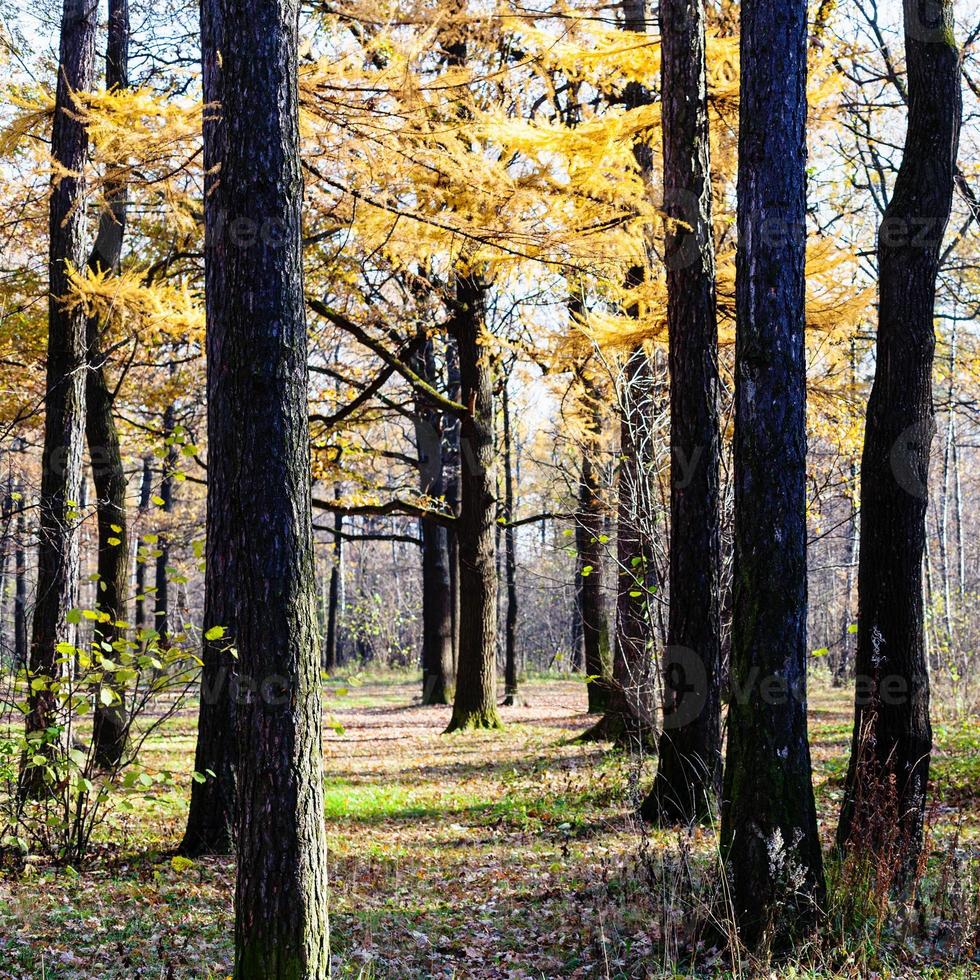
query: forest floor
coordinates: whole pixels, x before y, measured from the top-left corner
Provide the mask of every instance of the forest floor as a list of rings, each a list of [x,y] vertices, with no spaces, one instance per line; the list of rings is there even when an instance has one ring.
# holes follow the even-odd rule
[[[724,949],[716,934],[718,879],[713,873],[714,833],[650,833],[635,822],[631,805],[648,785],[654,763],[572,740],[588,726],[584,686],[573,680],[536,680],[523,685],[520,706],[501,709],[506,726],[502,731],[443,736],[450,709],[419,707],[415,680],[397,675],[329,684],[325,735],[326,815],[330,854],[332,944],[338,975],[385,978],[458,978],[657,977],[677,975],[695,948],[699,975],[727,974]],[[134,811],[115,814],[90,867],[79,871],[33,862],[0,878],[0,978],[224,978],[232,973],[233,867],[229,859],[186,860],[173,857],[186,813],[186,787],[134,798]],[[980,718],[952,711],[936,725],[937,751],[933,768],[943,801],[931,811],[932,859],[944,891],[934,924],[894,937],[865,931],[863,948],[843,943],[835,958],[821,953],[808,975],[980,976],[965,917],[977,913],[974,894],[980,845]],[[851,732],[848,695],[817,680],[811,690],[811,734],[821,832],[830,845]],[[176,716],[148,747],[147,765],[188,773],[193,763],[194,714]]]

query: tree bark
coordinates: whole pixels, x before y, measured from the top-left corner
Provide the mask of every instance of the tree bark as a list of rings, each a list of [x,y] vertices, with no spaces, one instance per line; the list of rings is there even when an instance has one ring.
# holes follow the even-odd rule
[[[514,706],[518,689],[517,636],[518,600],[516,574],[516,529],[508,523],[504,528],[505,572],[507,599],[505,626],[505,688],[504,705]],[[507,381],[505,379],[502,401],[503,427],[504,517],[509,522],[514,519],[515,501],[512,425]]]
[[[16,523],[15,560],[14,640],[15,666],[17,670],[26,669],[28,664],[27,577],[25,543],[27,539],[27,524],[24,511],[24,499],[21,495]],[[23,485],[18,485],[17,490],[23,495]]]
[[[324,667],[329,672],[336,670],[340,663],[340,631],[341,597],[343,586],[344,561],[343,514],[338,511],[333,516],[334,531],[333,546],[333,560],[330,572],[327,606],[326,639],[326,650],[324,660]]]
[[[170,598],[169,593],[171,530],[168,526],[158,537],[155,573],[154,611],[154,628],[158,634],[158,643],[161,650],[168,649],[170,638]],[[176,426],[175,404],[171,403],[164,409],[163,430],[165,438],[165,454],[162,466],[159,497],[163,502],[160,507],[166,521],[172,515],[174,504],[174,474],[178,461],[178,454],[173,440]]]
[[[210,364],[223,364],[229,323],[224,260],[225,248],[222,205],[219,199],[218,169],[224,160],[226,135],[222,109],[222,77],[219,54],[223,46],[223,15],[220,0],[204,0],[201,5],[201,41],[204,100],[208,108],[204,111],[205,223],[205,289],[207,338],[208,462],[204,605],[201,684],[195,764],[199,778],[192,781],[187,827],[179,850],[187,856],[232,852],[235,843],[238,770],[238,746],[236,730],[238,687],[238,659],[231,653],[236,644],[237,562],[233,539],[237,517],[233,492],[236,463],[236,418],[228,370],[210,370]],[[144,500],[149,504],[149,460],[144,460]]]
[[[135,570],[135,586],[136,596],[134,604],[134,624],[138,630],[145,628],[146,624],[146,569],[147,561],[145,557],[141,555],[137,537],[135,548],[136,561]],[[151,457],[147,455],[142,459],[142,472],[138,510],[138,520],[142,519],[148,511],[152,488],[152,472]]]
[[[653,664],[653,626],[651,608],[658,583],[654,561],[652,533],[655,522],[654,508],[648,477],[652,463],[648,421],[652,394],[650,364],[645,350],[641,346],[634,349],[627,358],[620,383],[618,406],[620,417],[620,453],[617,484],[617,523],[616,538],[617,562],[616,626],[611,679],[603,718],[582,736],[582,740],[610,740],[638,752],[654,746],[654,724],[651,695],[651,672]],[[630,279],[639,284],[642,270],[635,270]]]
[[[599,464],[602,418],[600,395],[593,382],[581,375],[586,412],[588,416],[580,470],[578,510],[576,514],[575,533],[577,560],[576,575],[580,586],[584,663],[587,682],[588,714],[600,714],[605,711],[609,698],[610,650],[608,617],[603,589],[605,554],[603,535],[605,505],[602,492],[601,468]]]
[[[220,182],[208,200],[225,224],[211,230],[211,261],[220,269],[222,310],[209,325],[208,350],[210,459],[221,474],[218,488],[227,493],[235,636],[239,659],[237,854],[235,973],[237,980],[320,980],[329,974],[326,853],[323,820],[321,705],[315,607],[315,565],[312,527],[307,348],[301,243],[302,178],[300,169],[297,73],[298,5],[292,0],[242,5],[235,0],[204,0],[202,15],[208,21],[213,4],[220,4],[220,49],[205,48],[205,64],[220,58],[223,126]],[[209,534],[226,529],[223,520]],[[213,23],[204,35],[214,40]]]
[[[431,520],[420,519],[423,599],[422,604],[422,703],[426,705],[444,705],[450,703],[452,660],[452,600],[448,533],[446,527]],[[446,486],[443,447],[444,425],[442,413],[420,400],[416,406],[415,429],[419,466],[420,490],[423,495],[438,499],[446,494]],[[435,388],[442,388],[436,364],[434,341],[428,338],[416,358],[416,372]]]
[[[108,615],[108,621],[95,623],[95,643],[112,645],[118,639],[119,629],[115,624],[123,620],[129,573],[128,527],[126,509],[127,482],[113,410],[113,395],[105,374],[106,355],[102,350],[102,325],[96,316],[87,320],[86,433],[96,495],[98,546],[97,551],[97,610]],[[119,273],[127,205],[127,189],[124,182],[114,181],[106,191],[107,205],[100,216],[98,232],[88,267],[98,273]],[[97,698],[93,718],[94,757],[97,765],[107,769],[120,763],[127,743],[128,714],[122,701],[105,707]],[[128,0],[110,0],[106,56],[106,89],[115,90],[128,88],[128,50],[130,29]]]
[[[668,632],[664,671],[664,711],[657,776],[640,812],[646,818],[662,824],[700,820],[712,815],[720,794],[722,773],[720,712],[721,632],[720,620],[719,395],[714,246],[712,228],[705,38],[705,12],[702,0],[663,0],[660,10],[663,112],[664,206],[667,215],[688,225],[668,230],[666,244],[671,432],[671,512]]]
[[[812,925],[824,892],[821,850],[817,830],[806,719],[807,585],[805,494],[806,470],[804,308],[805,283],[806,49],[807,24],[805,0],[743,0],[741,11],[741,63],[736,286],[735,533],[731,700],[728,718],[728,750],[722,806],[722,853],[730,876],[733,911],[743,940],[752,948],[766,941],[781,946],[791,935]]]
[[[456,301],[458,308],[450,326],[458,349],[462,403],[468,407],[460,426],[460,470],[461,504],[457,527],[459,574],[459,658],[452,718],[446,732],[476,728],[500,728],[496,704],[496,664],[495,647],[497,634],[495,555],[495,494],[493,424],[494,420],[492,371],[481,339],[485,317],[486,284],[474,273],[458,277]]]
[[[909,115],[902,164],[878,234],[879,308],[875,378],[869,399],[861,473],[861,525],[858,582],[859,594],[854,735],[838,835],[840,846],[859,844],[883,857],[890,847],[899,885],[905,883],[919,860],[932,743],[927,659],[924,646],[922,575],[930,445],[935,431],[932,398],[935,288],[942,240],[950,212],[961,116],[960,57],[953,35],[953,4],[949,1],[906,0],[904,6]]]
[[[70,290],[67,267],[81,268],[84,262],[85,168],[88,155],[88,136],[84,125],[74,114],[73,93],[93,88],[97,9],[85,0],[63,0],[58,75],[50,151],[60,170],[53,179],[49,208],[49,306],[44,438],[39,513],[38,573],[29,665],[31,675],[53,678],[58,672],[56,644],[72,641],[74,631],[67,617],[77,598],[79,551],[76,511],[81,486],[85,420],[85,314],[81,308],[68,309],[63,302]],[[29,738],[40,739],[49,727],[56,724],[56,698],[49,688],[37,691],[29,689],[26,731]],[[25,789],[34,793],[39,768],[25,772]]]

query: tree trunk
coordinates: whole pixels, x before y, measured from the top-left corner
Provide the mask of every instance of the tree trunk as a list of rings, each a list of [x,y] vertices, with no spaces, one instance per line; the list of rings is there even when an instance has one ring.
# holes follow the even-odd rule
[[[422,703],[426,705],[449,705],[452,663],[452,600],[447,529],[441,524],[425,519],[420,521],[422,574]],[[435,499],[442,498],[446,493],[443,447],[443,415],[422,402],[416,405],[415,426],[421,493]],[[415,360],[418,374],[436,388],[441,387],[433,340],[428,338]]]
[[[446,731],[501,727],[496,705],[496,604],[497,582],[495,572],[495,495],[493,425],[494,418],[492,372],[481,338],[485,317],[486,285],[475,274],[458,277],[456,302],[458,309],[451,326],[458,350],[462,403],[469,407],[460,426],[460,466],[461,506],[457,525],[459,573],[459,658],[452,718]]]
[[[24,509],[25,505],[22,486],[18,485],[18,491],[22,495],[19,500],[16,527],[15,558],[14,644],[15,662],[15,670],[27,669],[28,663],[27,581],[26,554],[27,527]]]
[[[806,3],[802,0],[743,0],[741,11],[741,63],[736,286],[735,533],[731,700],[728,718],[728,750],[722,806],[722,853],[730,876],[733,911],[743,940],[752,948],[769,941],[781,946],[790,935],[811,926],[825,891],[812,785],[806,711],[807,623],[805,365],[804,333],[805,243]]]
[[[601,471],[599,459],[602,419],[599,393],[591,381],[583,377],[585,410],[589,415],[582,455],[575,532],[577,559],[576,573],[581,589],[581,608],[585,671],[587,676],[588,714],[602,714],[608,705],[610,667],[609,626],[603,587],[605,556],[603,525],[605,505],[603,501]]]
[[[445,440],[444,457],[446,499],[447,506],[454,515],[458,516],[460,509],[460,419],[444,419]],[[457,529],[454,525],[447,529],[451,603],[452,657],[450,676],[454,679],[458,670],[459,650],[460,597],[459,582],[459,550]],[[446,340],[446,351],[448,396],[458,403],[461,398],[461,388],[457,340],[450,336]]]
[[[641,345],[631,352],[624,367],[619,393],[620,433],[620,457],[618,470],[616,627],[611,681],[603,718],[582,736],[583,740],[611,740],[638,752],[654,746],[654,720],[651,709],[651,671],[653,664],[653,620],[651,608],[658,583],[654,561],[652,533],[655,522],[654,505],[648,479],[652,464],[649,425],[652,377],[647,355]],[[638,284],[641,280],[642,270],[635,270],[630,279]]]
[[[166,650],[169,645],[171,629],[170,619],[169,572],[170,566],[171,530],[168,525],[159,536],[155,572],[154,615],[154,628],[158,634],[158,642],[161,650]],[[166,521],[172,515],[174,503],[174,473],[177,467],[178,455],[173,440],[176,426],[175,405],[171,402],[164,411],[163,431],[165,438],[165,454],[163,462],[160,488],[161,510]]]
[[[205,0],[202,12],[208,41],[221,37],[220,49],[205,44],[205,66],[220,57],[223,127],[220,181],[207,203],[227,224],[211,229],[210,258],[220,272],[216,316],[208,326],[209,456],[220,477],[217,488],[209,482],[209,503],[220,509],[212,493],[223,490],[229,514],[209,529],[209,538],[228,529],[236,640],[239,659],[237,857],[235,971],[236,980],[319,980],[329,975],[326,854],[323,821],[321,706],[315,608],[315,563],[312,530],[307,348],[301,243],[302,178],[300,169],[297,75],[298,5],[290,0],[242,5],[232,0]],[[214,3],[220,4],[220,35],[211,19]]]
[[[329,672],[336,670],[340,663],[340,649],[339,638],[344,555],[343,522],[343,514],[338,511],[333,516],[334,529],[333,548],[333,560],[330,572],[327,603],[326,642],[326,650],[324,660],[324,667]]]
[[[205,222],[205,287],[207,339],[208,462],[204,606],[201,685],[195,763],[196,779],[192,781],[188,821],[180,851],[187,856],[232,852],[235,843],[238,766],[236,723],[238,692],[238,660],[231,652],[236,643],[237,562],[232,537],[236,528],[236,507],[232,497],[236,467],[236,406],[231,402],[230,379],[226,371],[210,370],[210,364],[222,364],[229,327],[223,257],[226,246],[222,221],[227,217],[217,199],[219,186],[216,171],[224,159],[225,127],[221,111],[222,83],[219,54],[223,46],[223,17],[220,0],[206,0],[201,6],[201,41],[204,102],[215,107],[204,112]],[[149,504],[149,459],[144,460],[144,503]]]
[[[690,227],[668,230],[665,253],[667,272],[670,397],[671,401],[671,512],[668,631],[664,670],[664,726],[658,745],[659,763],[654,785],[641,810],[643,817],[662,824],[700,820],[712,815],[720,794],[722,773],[720,707],[721,652],[720,627],[719,393],[714,252],[712,226],[705,41],[705,12],[702,0],[663,0],[660,12],[662,55],[664,205],[666,213]]]
[[[137,539],[136,546],[135,589],[136,593],[134,616],[134,624],[138,630],[146,627],[146,571],[147,559],[139,554],[139,547]],[[140,519],[144,517],[149,507],[152,488],[152,468],[150,456],[144,456],[142,463],[142,473],[138,514]]]
[[[507,604],[505,626],[505,690],[504,705],[513,706],[517,697],[518,685],[517,642],[518,601],[516,575],[516,529],[508,524],[504,527],[505,565],[505,575],[507,594]],[[503,447],[505,519],[509,522],[513,520],[515,511],[515,500],[512,425],[510,411],[508,385],[505,380],[502,403],[503,423]]]
[[[128,587],[129,559],[126,506],[127,483],[113,411],[113,394],[107,382],[101,339],[102,323],[93,316],[87,321],[86,434],[96,494],[98,542],[96,610],[108,615],[109,621],[95,623],[95,643],[112,645],[118,638],[119,630],[115,624],[125,619],[125,599]],[[126,183],[114,182],[106,190],[107,206],[101,214],[97,236],[89,262],[89,268],[98,273],[119,273],[127,204]],[[123,701],[105,707],[97,697],[93,717],[94,757],[97,765],[107,769],[120,764],[127,741],[128,714]],[[128,0],[110,0],[106,57],[106,89],[112,90],[128,88],[128,50],[130,29]]]
[[[84,124],[75,116],[72,93],[93,88],[97,9],[85,0],[63,0],[55,110],[51,136],[51,154],[60,171],[53,177],[49,209],[49,311],[44,433],[39,518],[38,572],[29,666],[31,675],[53,678],[59,673],[57,644],[72,641],[74,631],[67,617],[77,598],[79,551],[76,510],[81,486],[85,420],[85,316],[82,308],[67,309],[62,300],[69,292],[68,266],[80,269],[84,264],[85,169],[88,153],[88,137]],[[49,727],[56,724],[56,697],[47,686],[41,690],[28,690],[27,737],[40,740]],[[41,770],[34,768],[25,773],[25,789],[34,793]]]
[[[932,741],[929,711],[929,682],[923,630],[922,573],[930,446],[934,433],[932,394],[935,290],[940,248],[950,211],[961,115],[960,58],[953,36],[953,6],[950,0],[927,6],[924,0],[906,0],[904,11],[909,103],[908,126],[902,164],[878,234],[879,308],[875,377],[868,405],[861,475],[861,526],[858,583],[859,595],[854,735],[838,835],[839,845],[858,844],[893,860],[900,885],[916,867],[920,850]]]

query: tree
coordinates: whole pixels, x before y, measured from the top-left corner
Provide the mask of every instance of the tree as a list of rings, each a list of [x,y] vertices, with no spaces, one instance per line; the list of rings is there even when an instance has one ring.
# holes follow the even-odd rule
[[[840,846],[859,843],[879,854],[890,839],[898,883],[904,883],[915,868],[922,845],[924,811],[932,743],[929,707],[929,674],[924,646],[922,580],[930,446],[934,435],[932,380],[936,281],[943,238],[951,208],[961,116],[960,55],[953,36],[953,4],[947,0],[932,5],[921,0],[905,0],[904,23],[908,86],[908,123],[902,163],[878,232],[879,299],[875,378],[868,404],[861,472],[860,539],[858,578],[857,684],[852,748],[838,833]]]
[[[124,610],[129,584],[129,557],[126,500],[127,482],[113,410],[114,397],[106,376],[101,319],[97,316],[87,317],[86,432],[96,496],[98,534],[97,585],[97,610],[109,618],[95,623],[95,641],[111,646],[120,632],[117,623],[125,619]],[[128,193],[124,180],[112,180],[106,192],[107,203],[100,215],[98,232],[88,263],[90,271],[98,275],[119,273],[126,216]],[[125,706],[121,701],[105,706],[97,698],[93,721],[94,756],[98,764],[106,769],[118,764],[125,749],[128,725]],[[128,0],[110,0],[106,50],[105,85],[109,91],[128,88],[128,53],[130,26]]]
[[[504,529],[505,565],[505,577],[507,596],[507,606],[505,624],[505,705],[514,706],[518,687],[517,638],[518,599],[516,549],[516,529],[512,523],[515,514],[514,453],[509,392],[509,373],[503,380],[502,403],[503,429],[504,515],[507,522]]]
[[[30,675],[54,678],[58,672],[58,644],[72,641],[69,612],[76,601],[79,557],[77,525],[85,425],[85,373],[86,319],[83,309],[65,302],[70,290],[70,271],[84,265],[85,167],[88,156],[88,132],[75,111],[75,94],[93,87],[97,9],[85,0],[63,0],[57,86],[51,137],[51,155],[56,165],[49,204],[48,303],[48,341],[41,488],[39,503],[39,558],[29,666]],[[27,738],[44,740],[55,719],[56,696],[49,684],[36,691],[31,685],[26,723]],[[29,791],[42,770],[36,767],[25,771],[25,787]]]
[[[641,809],[643,817],[658,822],[689,822],[711,814],[721,789],[720,675],[721,671],[720,621],[719,398],[714,246],[712,234],[705,11],[701,0],[664,0],[660,8],[665,214],[686,226],[669,226],[665,250],[671,413],[671,448],[669,594],[667,649],[664,667],[664,727],[658,743],[658,769],[653,786]]]
[[[743,938],[751,947],[808,926],[823,895],[822,861],[816,821],[806,720],[807,584],[805,497],[806,466],[804,312],[807,18],[803,0],[744,0],[741,9],[741,63],[736,281],[735,424],[734,447],[735,515],[734,586],[728,748],[723,789],[721,847],[730,878],[733,910]]]
[[[195,767],[187,825],[180,849],[182,854],[230,853],[235,842],[238,758],[236,727],[238,661],[233,652],[236,643],[238,566],[233,536],[236,526],[233,492],[237,441],[235,407],[226,390],[230,382],[226,373],[208,370],[208,466],[202,666]],[[205,103],[213,108],[204,113],[205,223],[205,287],[208,363],[222,364],[229,328],[224,234],[226,216],[218,202],[220,184],[217,178],[225,156],[226,122],[221,110],[224,80],[219,55],[223,47],[223,16],[220,0],[212,0],[201,5],[202,82]],[[149,460],[144,461],[144,489],[148,496]]]
[[[603,417],[600,388],[586,371],[579,371],[579,379],[585,417],[578,490],[578,503],[575,517],[576,575],[580,585],[581,621],[589,714],[602,714],[608,705],[610,662],[609,625],[603,586],[605,560],[604,521],[606,506],[603,493],[601,450]]]
[[[291,0],[243,5],[227,0],[208,0],[201,9],[209,42],[221,38],[220,48],[206,48],[205,63],[220,57],[223,133],[219,139],[221,176],[208,204],[226,224],[212,231],[212,261],[220,268],[223,311],[209,329],[210,457],[229,479],[220,481],[229,498],[231,546],[236,645],[239,659],[237,856],[235,974],[241,980],[327,977],[329,968],[321,746],[321,708],[315,608],[315,568],[312,527],[306,318],[301,247],[302,176],[300,171],[297,57],[299,7]]]
[[[497,585],[495,561],[496,488],[495,484],[493,426],[494,420],[492,371],[485,347],[486,284],[475,271],[457,276],[456,311],[449,328],[456,342],[459,361],[461,401],[467,408],[460,425],[460,509],[456,524],[459,570],[459,653],[453,713],[447,731],[501,727],[496,705],[496,679]]]
[[[452,667],[452,599],[448,529],[442,524],[422,517],[420,523],[422,546],[422,704],[439,705],[450,703]],[[446,490],[444,451],[443,413],[420,398],[416,405],[415,435],[419,460],[420,490],[423,496],[438,500],[444,497]],[[435,387],[439,385],[434,340],[428,337],[416,358],[416,367],[420,376]]]

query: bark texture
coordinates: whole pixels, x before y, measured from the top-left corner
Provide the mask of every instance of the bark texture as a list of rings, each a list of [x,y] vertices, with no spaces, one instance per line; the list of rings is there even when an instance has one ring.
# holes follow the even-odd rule
[[[450,704],[452,665],[452,598],[448,531],[444,526],[433,521],[422,519],[420,523],[422,572],[422,703],[428,705]],[[446,492],[444,457],[444,423],[442,413],[420,400],[416,407],[415,424],[421,494],[437,499],[444,497]],[[436,363],[434,341],[429,337],[415,359],[417,373],[436,389],[442,387]]]
[[[637,347],[628,357],[619,386],[620,450],[617,483],[617,521],[616,544],[617,568],[616,625],[612,671],[603,718],[582,736],[582,740],[611,740],[638,752],[655,747],[652,695],[653,631],[651,608],[658,585],[652,535],[655,519],[655,507],[648,478],[651,462],[651,436],[647,422],[652,394],[652,380],[648,356],[642,347]]]
[[[505,576],[507,595],[507,604],[505,624],[505,705],[514,706],[518,690],[517,634],[518,600],[516,570],[516,529],[508,523],[504,530],[505,562]],[[504,516],[507,522],[513,521],[515,509],[515,483],[513,441],[508,386],[505,380],[502,401],[503,428],[504,500]]]
[[[206,778],[203,782],[193,781],[187,827],[180,849],[185,856],[230,852],[234,847],[237,792],[238,748],[236,729],[237,697],[237,661],[230,651],[236,642],[237,561],[233,538],[237,517],[232,496],[236,466],[237,423],[231,372],[227,369],[207,371],[209,461],[208,465],[204,632],[195,771]],[[208,364],[220,365],[225,357],[228,305],[224,267],[225,242],[217,170],[223,160],[226,134],[221,106],[222,78],[219,55],[223,45],[223,14],[219,0],[204,0],[201,6],[202,69],[204,96],[204,162],[206,175],[205,224],[205,254],[207,345]]]
[[[712,814],[720,794],[722,771],[720,711],[720,559],[718,369],[714,247],[712,232],[704,9],[703,0],[662,0],[660,11],[662,76],[664,178],[665,213],[689,226],[668,231],[665,252],[667,270],[671,440],[671,512],[668,631],[664,673],[664,715],[655,782],[640,811],[645,818],[662,824],[700,820]]]
[[[805,0],[744,0],[741,10],[741,62],[736,285],[735,531],[731,698],[728,719],[728,751],[722,802],[722,853],[730,876],[733,911],[743,940],[752,948],[766,942],[783,943],[790,934],[810,927],[823,896],[823,873],[812,786],[806,715],[806,660],[807,584],[805,501],[806,456],[804,331],[806,48],[807,25]]]
[[[603,497],[601,450],[603,415],[600,392],[595,384],[584,372],[580,372],[579,380],[582,386],[583,410],[587,413],[578,489],[578,504],[575,518],[576,568],[576,586],[579,591],[584,667],[587,678],[588,713],[603,714],[608,704],[610,687],[611,657],[608,616],[603,588],[605,559],[605,548],[603,543],[606,503]]]
[[[31,674],[53,677],[58,673],[56,644],[73,640],[73,630],[66,617],[77,598],[79,555],[76,510],[80,498],[85,421],[85,316],[82,308],[68,309],[61,300],[69,293],[68,265],[81,268],[84,263],[85,167],[88,155],[88,139],[85,127],[74,115],[73,92],[91,89],[94,78],[97,9],[86,0],[64,0],[61,25],[58,78],[50,151],[62,172],[54,177],[49,206],[49,308],[44,433],[39,518],[38,572],[29,664]],[[28,692],[27,735],[40,734],[55,723],[55,698],[48,689]]]
[[[459,568],[459,653],[453,713],[447,731],[500,727],[496,698],[497,579],[495,569],[495,490],[493,422],[494,418],[492,372],[481,337],[484,323],[486,286],[475,273],[458,278],[456,301],[458,308],[451,325],[458,351],[462,403],[468,407],[460,425],[460,513],[456,524]]]
[[[226,222],[211,242],[213,262],[221,269],[224,312],[210,327],[208,371],[215,414],[210,457],[227,475],[228,498],[236,642],[239,658],[237,855],[235,973],[237,980],[319,980],[329,974],[326,853],[323,819],[321,708],[311,496],[307,350],[301,247],[302,178],[300,174],[297,73],[298,5],[292,0],[259,3],[234,0],[206,0],[221,4],[221,51],[206,50],[205,61],[219,53],[224,131],[220,179],[209,203]]]
[[[932,398],[935,290],[940,249],[951,206],[961,116],[960,57],[953,35],[953,4],[948,1],[906,0],[904,6],[908,96],[908,127],[902,162],[878,235],[879,307],[875,377],[868,405],[861,476],[858,631],[856,657],[857,689],[853,744],[838,835],[840,845],[851,843],[879,851],[891,840],[900,881],[915,867],[922,846],[923,818],[932,744],[929,710],[929,680],[923,633],[922,575],[930,445],[935,431]]]
[[[87,320],[86,434],[96,495],[98,546],[97,555],[97,609],[110,617],[108,622],[95,623],[96,642],[112,645],[118,638],[119,630],[115,624],[125,619],[125,605],[129,579],[129,553],[126,502],[127,482],[113,410],[113,394],[106,375],[101,322],[93,317]],[[98,273],[119,273],[127,207],[127,189],[124,180],[115,180],[106,190],[107,205],[100,215],[97,237],[89,260],[89,268]],[[121,761],[127,743],[128,713],[123,702],[105,706],[97,698],[93,719],[94,759],[101,768],[111,768]],[[106,88],[111,91],[128,87],[128,52],[130,28],[128,0],[110,0],[106,52]]]

